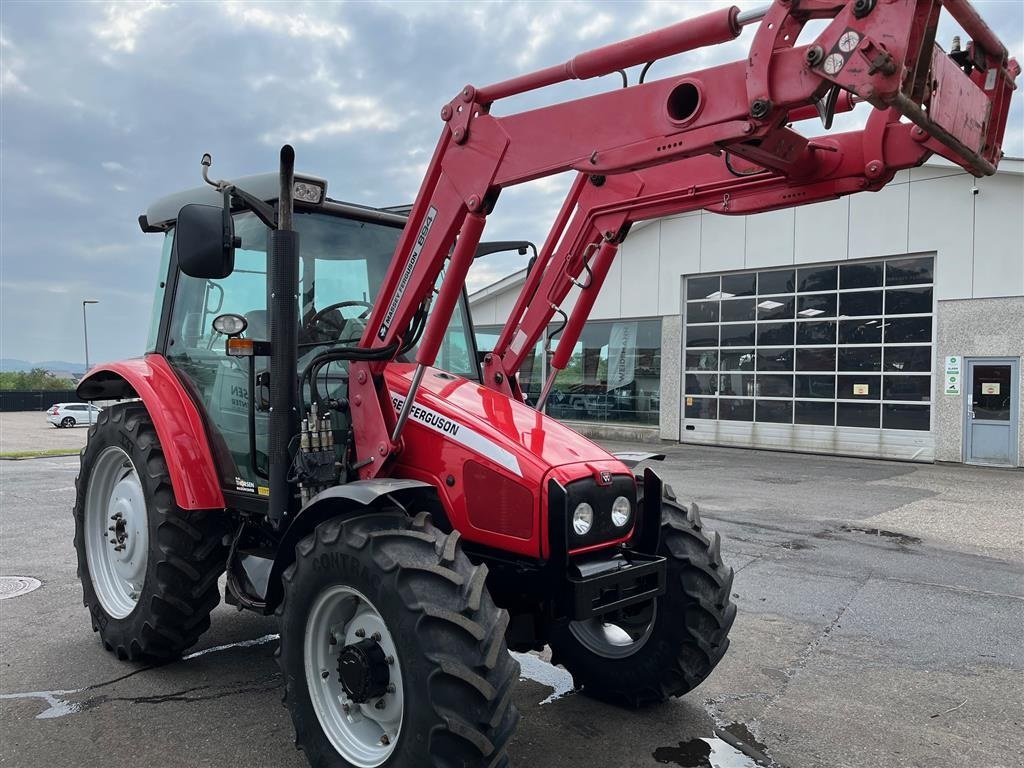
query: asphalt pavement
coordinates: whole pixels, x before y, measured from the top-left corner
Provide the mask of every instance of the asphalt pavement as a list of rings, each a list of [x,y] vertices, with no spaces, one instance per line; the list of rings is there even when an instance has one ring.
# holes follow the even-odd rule
[[[723,557],[737,570],[733,596],[739,610],[730,651],[708,681],[685,698],[639,712],[617,710],[572,692],[564,672],[537,656],[522,657],[524,676],[515,698],[524,716],[510,749],[514,765],[568,768],[709,768],[753,768],[757,763],[712,737],[716,727],[755,743],[776,768],[1021,768],[1024,764],[1024,674],[1024,565],[1013,537],[1021,535],[1022,473],[671,445],[669,461],[656,466],[683,499],[701,499],[706,523],[721,532]],[[0,601],[0,766],[233,766],[302,767],[306,763],[293,747],[291,722],[280,703],[281,679],[273,659],[276,628],[273,620],[219,606],[210,631],[184,660],[158,668],[118,662],[100,647],[83,607],[72,545],[72,506],[78,458],[0,462],[0,575],[35,577],[43,586],[29,594]],[[988,522],[981,490],[973,503],[961,490],[973,484],[1007,507]],[[955,499],[955,523],[935,522],[947,496]],[[979,522],[989,531],[981,544],[970,533]],[[873,522],[894,517],[899,525],[893,530]]]

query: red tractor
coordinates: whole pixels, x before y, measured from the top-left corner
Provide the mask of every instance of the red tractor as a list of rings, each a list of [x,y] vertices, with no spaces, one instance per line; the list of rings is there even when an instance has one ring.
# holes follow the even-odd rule
[[[759,12],[728,8],[581,55],[564,64],[480,89],[468,86],[440,111],[445,129],[409,216],[329,199],[324,180],[295,174],[292,148],[282,149],[280,173],[225,182],[204,178],[209,186],[158,201],[139,220],[144,231],[164,233],[163,272],[146,356],[92,369],[78,388],[81,398],[126,400],[103,411],[82,454],[76,506],[76,544],[85,603],[105,647],[122,659],[171,659],[194,644],[208,626],[226,572],[226,602],[280,619],[280,666],[298,745],[316,766],[504,766],[518,715],[511,701],[519,667],[507,651],[549,647],[585,693],[629,707],[659,702],[699,686],[725,654],[735,613],[719,542],[649,469],[633,474],[645,454],[613,455],[542,413],[542,406],[581,329],[618,247],[633,221],[701,207],[728,215],[786,207],[877,188],[937,152],[977,175],[994,173],[1018,67],[966,1],[944,2],[974,41],[948,56],[933,43],[941,5],[937,0],[778,0]],[[474,257],[521,243],[480,243],[485,223],[503,188],[570,169],[579,173],[495,348],[478,358],[463,289]],[[596,77],[733,37],[761,20],[745,60],[503,117],[491,113],[499,99],[574,78]],[[561,342],[538,403],[527,404],[516,377],[521,364],[556,313],[564,315]],[[871,104],[865,129],[807,139],[790,124],[819,114],[825,123],[858,101]],[[811,19],[828,22],[806,46],[795,42]],[[580,288],[571,314],[560,310],[574,284]]]

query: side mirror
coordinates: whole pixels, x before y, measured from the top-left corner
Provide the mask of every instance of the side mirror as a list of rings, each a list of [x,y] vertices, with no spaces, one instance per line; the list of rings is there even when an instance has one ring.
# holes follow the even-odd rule
[[[184,273],[192,277],[204,279],[220,279],[230,276],[234,267],[234,250],[239,244],[234,235],[233,220],[227,208],[198,204],[187,204],[180,209],[177,219],[173,245],[178,265]]]

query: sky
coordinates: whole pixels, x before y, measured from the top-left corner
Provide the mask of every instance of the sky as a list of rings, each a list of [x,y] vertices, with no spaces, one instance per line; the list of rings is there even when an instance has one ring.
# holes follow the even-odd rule
[[[483,85],[566,60],[578,53],[722,6],[713,0],[605,2],[413,2],[290,3],[194,2],[72,3],[6,0],[0,4],[0,358],[83,361],[82,299],[98,300],[88,310],[90,362],[137,356],[145,350],[162,237],[140,233],[136,219],[155,198],[200,184],[199,161],[205,151],[214,155],[213,177],[224,178],[274,170],[281,143],[294,144],[298,170],[327,177],[332,198],[380,206],[411,203],[442,126],[438,110],[467,83]],[[504,191],[484,238],[543,240],[572,178],[562,175]],[[753,32],[748,27],[737,41],[658,62],[649,78],[659,78],[745,57]],[[988,0],[974,4],[1015,55],[1024,59],[1024,4],[1018,0]],[[618,87],[618,75],[562,85],[500,104],[497,115]],[[471,291],[525,266],[525,258],[510,253],[477,261],[469,278]],[[1018,93],[1004,147],[1008,156],[1024,156],[1024,108]],[[946,44],[956,29],[940,27],[940,42]],[[761,4],[742,0],[741,9]]]

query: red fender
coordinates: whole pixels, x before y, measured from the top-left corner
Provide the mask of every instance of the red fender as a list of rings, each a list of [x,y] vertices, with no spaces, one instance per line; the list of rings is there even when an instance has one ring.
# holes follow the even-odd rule
[[[195,404],[163,356],[158,354],[148,354],[144,357],[100,365],[90,370],[76,390],[82,400],[118,399],[138,396],[146,406],[160,441],[167,464],[176,501],[181,508],[191,510],[225,508],[225,503],[202,418]]]

